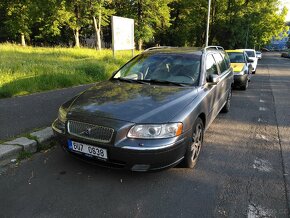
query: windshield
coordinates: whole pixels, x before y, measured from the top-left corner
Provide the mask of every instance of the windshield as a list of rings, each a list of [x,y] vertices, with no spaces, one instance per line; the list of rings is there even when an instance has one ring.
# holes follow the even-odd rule
[[[128,63],[123,67],[119,70],[113,78],[116,79],[126,79],[139,81],[154,82],[167,82],[184,84],[189,85],[197,85],[199,77],[200,71],[200,60],[201,56],[192,54],[162,54],[143,54],[138,56]]]
[[[255,57],[255,52],[253,51],[246,51],[247,55],[250,57]]]
[[[230,52],[228,53],[231,63],[245,63],[246,61],[245,62],[245,58],[243,54],[244,53],[236,52]]]

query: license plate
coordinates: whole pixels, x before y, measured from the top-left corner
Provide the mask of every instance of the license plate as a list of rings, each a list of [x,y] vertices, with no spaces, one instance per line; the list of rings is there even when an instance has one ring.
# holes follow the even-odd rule
[[[71,150],[86,154],[90,155],[104,159],[107,159],[107,150],[102,148],[86,144],[73,141],[69,140],[68,143],[68,148]]]

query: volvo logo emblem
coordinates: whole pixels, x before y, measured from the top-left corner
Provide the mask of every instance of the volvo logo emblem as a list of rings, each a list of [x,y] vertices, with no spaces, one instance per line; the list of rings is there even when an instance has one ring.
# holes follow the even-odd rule
[[[93,129],[89,128],[87,129],[82,133],[85,135],[89,136],[91,133],[92,130]]]

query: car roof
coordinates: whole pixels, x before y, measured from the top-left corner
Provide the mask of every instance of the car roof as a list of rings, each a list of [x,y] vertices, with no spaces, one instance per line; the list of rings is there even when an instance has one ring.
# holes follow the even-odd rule
[[[186,47],[188,48],[180,47],[155,47],[147,49],[142,53],[151,54],[159,53],[176,54],[176,53],[183,54],[202,54],[201,48],[196,48]]]
[[[255,53],[255,49],[242,49],[240,50],[249,51],[254,51]]]
[[[220,46],[209,46],[204,48],[196,47],[175,47],[165,46],[161,46],[159,47],[154,47],[146,49],[143,53],[150,54],[158,54],[162,53],[167,54],[189,54],[202,55],[204,52],[209,51],[223,52],[224,51],[222,47]]]
[[[226,52],[231,53],[232,52],[239,53],[243,53],[244,50],[240,49],[236,49],[234,50],[226,50]]]

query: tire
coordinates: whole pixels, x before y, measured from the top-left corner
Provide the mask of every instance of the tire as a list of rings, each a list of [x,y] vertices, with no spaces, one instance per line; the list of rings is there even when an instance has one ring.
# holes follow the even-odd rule
[[[241,84],[241,90],[246,90],[248,87],[248,77],[242,86]]]
[[[229,90],[227,98],[226,103],[221,110],[222,113],[228,113],[230,111],[231,101],[232,94],[232,90],[230,87],[230,90]]]
[[[186,151],[184,160],[184,164],[186,168],[194,168],[195,164],[196,165],[200,152],[203,143],[204,131],[204,126],[203,121],[199,118],[197,118],[192,128],[192,136],[190,140],[191,143],[188,146]]]

